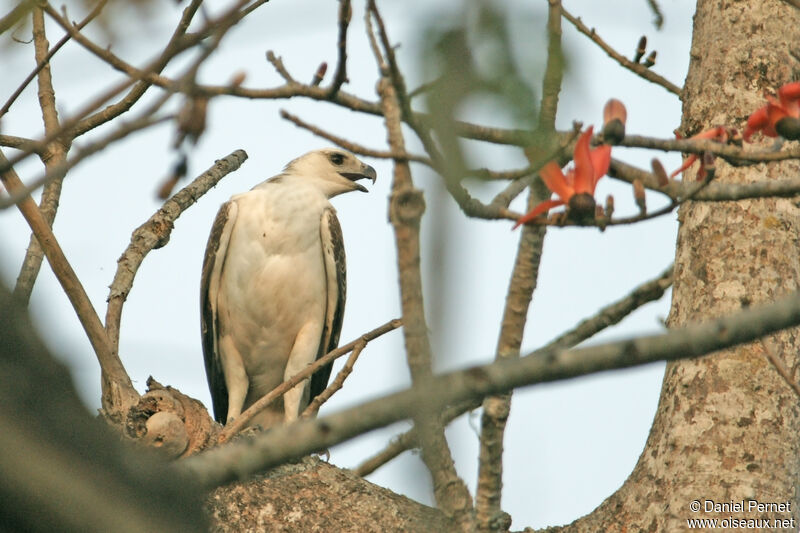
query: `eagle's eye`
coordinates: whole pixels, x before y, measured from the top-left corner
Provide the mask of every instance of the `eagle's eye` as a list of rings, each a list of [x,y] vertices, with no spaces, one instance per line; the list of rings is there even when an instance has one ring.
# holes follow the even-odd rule
[[[338,153],[334,153],[330,155],[330,161],[335,165],[340,165],[342,164],[344,160],[344,156],[342,154]]]

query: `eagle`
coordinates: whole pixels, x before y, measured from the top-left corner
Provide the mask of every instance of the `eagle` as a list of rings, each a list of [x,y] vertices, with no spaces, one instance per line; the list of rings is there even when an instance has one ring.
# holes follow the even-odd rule
[[[338,345],[346,296],[346,266],[341,227],[329,199],[342,193],[367,190],[358,180],[365,179],[376,180],[376,171],[349,152],[339,149],[323,149],[310,152],[288,163],[281,173],[257,185],[250,191],[232,196],[220,209],[212,226],[204,258],[201,279],[201,331],[206,373],[216,422],[229,423],[265,394]],[[327,365],[256,415],[249,425],[265,428],[296,419],[312,399],[326,388],[332,365]]]

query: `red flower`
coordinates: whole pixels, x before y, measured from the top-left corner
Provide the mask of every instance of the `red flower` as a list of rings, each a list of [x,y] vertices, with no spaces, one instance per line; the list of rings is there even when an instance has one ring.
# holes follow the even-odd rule
[[[709,139],[723,143],[727,143],[732,138],[737,136],[738,132],[733,129],[729,129],[722,126],[719,126],[706,130],[689,138],[690,139]],[[673,178],[691,166],[698,158],[698,154],[691,154],[681,166],[670,175],[670,178]],[[701,180],[706,176],[705,167],[705,163],[701,159],[700,167],[697,173],[697,180]],[[680,134],[675,133],[677,139],[681,138]]]
[[[553,161],[546,163],[539,172],[542,179],[547,187],[560,198],[555,200],[551,199],[540,203],[530,212],[519,218],[514,228],[532,220],[552,208],[566,204],[568,208],[568,216],[579,221],[593,218],[595,214],[595,205],[594,194],[597,182],[608,170],[610,163],[611,146],[603,145],[591,150],[589,145],[593,132],[593,127],[589,127],[578,139],[573,152],[574,168],[569,169],[565,176],[557,163]]]
[[[753,134],[760,131],[766,136],[773,137],[781,136],[789,140],[800,140],[800,80],[782,86],[777,92],[777,101],[772,95],[766,95],[767,104],[750,115],[742,138],[749,142]]]

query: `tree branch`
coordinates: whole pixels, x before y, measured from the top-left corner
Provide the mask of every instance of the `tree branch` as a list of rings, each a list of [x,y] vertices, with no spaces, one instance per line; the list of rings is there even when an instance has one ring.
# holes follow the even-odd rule
[[[424,312],[424,304],[420,266],[420,226],[425,207],[423,193],[414,187],[408,161],[395,159],[389,214],[395,236],[406,354],[413,383],[427,382],[432,374],[432,354]],[[432,477],[435,498],[441,511],[463,531],[473,530],[472,499],[466,486],[457,473],[444,433],[444,429],[434,411],[421,407],[414,415],[415,425],[420,435],[422,444],[422,457]],[[401,125],[403,116],[403,102],[407,102],[404,87],[383,22],[374,0],[368,0],[367,18],[375,17],[385,59],[375,50],[381,76],[378,88],[390,150],[396,153],[406,153]]]
[[[347,70],[346,66],[347,60],[347,52],[346,48],[347,42],[347,34],[348,28],[352,15],[351,0],[339,0],[340,3],[338,16],[339,20],[338,53],[337,67],[331,84],[328,90],[330,97],[335,97],[341,87],[347,80]]]
[[[112,348],[104,329],[85,291],[59,245],[51,229],[31,197],[27,195],[18,203],[18,207],[40,244],[55,275],[73,306],[99,361],[103,375],[103,408],[110,414],[120,411],[132,405],[138,400],[138,396],[117,354]],[[0,174],[0,178],[11,196],[25,187],[12,167]],[[0,150],[0,166],[7,168],[9,162]]]
[[[624,139],[618,143],[619,146],[654,149],[665,151],[674,151],[701,155],[706,152],[721,157],[733,165],[744,165],[786,160],[791,159],[800,159],[800,146],[794,146],[784,150],[749,150],[733,144],[727,144],[707,139],[661,139],[636,135],[626,135]]]
[[[65,35],[47,53],[44,57],[37,61],[37,65],[30,74],[23,81],[6,101],[0,109],[0,118],[5,115],[16,100],[30,83],[45,66],[49,66],[49,63],[52,58],[70,39],[71,35]],[[108,0],[99,0],[95,6],[79,24],[75,25],[79,30],[83,28],[90,22],[99,15]]]
[[[45,134],[50,135],[57,131],[60,127],[50,68],[48,60],[51,55],[45,31],[44,15],[41,7],[37,6],[33,9],[33,34],[36,62],[42,67],[37,67],[38,77],[38,96],[44,124]],[[43,260],[43,252],[35,236],[31,235],[29,243],[14,289],[14,296],[25,305],[27,305]],[[59,177],[48,182],[43,191],[39,206],[40,211],[48,225],[52,227],[55,219],[60,199],[63,176]],[[42,159],[48,172],[65,161],[69,143],[56,140],[48,146],[47,156]],[[97,8],[93,13],[100,13]]]
[[[479,527],[483,531],[507,530],[511,523],[510,517],[502,511],[501,504],[503,464],[503,440],[505,427],[510,411],[511,398],[510,394],[484,398],[481,422],[479,464],[476,498],[476,515]],[[522,232],[506,300],[496,354],[496,359],[518,358],[530,303],[536,286],[545,232],[545,228],[525,227]],[[529,194],[528,204],[529,210],[549,196],[540,182]]]
[[[296,116],[282,109],[279,114],[282,118],[291,122],[297,126],[329,141],[353,153],[370,157],[386,159],[399,159],[421,163],[431,167],[432,165],[430,158],[419,155],[407,153],[398,154],[391,151],[379,150],[375,150],[353,142],[341,137],[332,134],[303,120]]]
[[[480,532],[507,531],[511,525],[511,517],[501,509],[503,478],[503,441],[506,424],[510,411],[511,393],[485,398],[483,402],[480,437],[479,462],[476,497],[476,516]],[[534,228],[525,227],[521,233],[519,246],[506,299],[496,353],[496,360],[519,357],[528,311],[538,279],[538,274],[546,228]],[[550,139],[554,133],[559,94],[561,89],[563,69],[563,57],[561,47],[561,4],[559,0],[549,0],[548,23],[548,56],[543,83],[537,137]],[[541,181],[535,179],[532,183],[528,199],[528,210],[550,197],[550,192]]]
[[[358,340],[341,371],[337,375],[333,382],[325,388],[326,389],[315,397],[301,414],[301,418],[309,418],[315,416],[322,404],[329,400],[333,395],[343,387],[344,382],[351,373],[358,358],[366,346],[366,342],[363,338]]]
[[[603,308],[593,316],[582,321],[574,328],[564,333],[538,350],[540,352],[549,350],[570,348],[617,323],[634,311],[647,303],[660,299],[672,281],[672,266],[656,278],[640,285],[623,298]],[[387,447],[363,462],[353,470],[359,475],[365,476],[405,451],[418,445],[416,431],[412,429],[395,437]],[[447,425],[454,419],[466,412],[478,408],[482,403],[478,400],[471,400],[459,405],[448,407],[442,415],[443,424]]]
[[[800,178],[790,178],[778,180],[766,180],[748,183],[711,182],[708,186],[694,194],[691,200],[714,202],[773,197],[792,197],[800,195]],[[647,188],[666,195],[671,199],[677,201],[691,193],[696,184],[671,179],[667,186],[663,187],[658,184],[656,176],[649,172],[616,160],[612,160],[610,176],[632,183],[638,178]]]
[[[75,155],[70,159],[54,165],[42,175],[31,180],[28,185],[23,185],[17,190],[13,192],[9,191],[9,196],[5,198],[0,198],[0,209],[4,209],[15,205],[38,188],[54,179],[58,179],[86,158],[100,151],[109,145],[126,137],[131,133],[154,126],[173,119],[173,115],[159,116],[152,116],[153,112],[145,111],[142,116],[129,122],[123,122],[121,126],[104,137],[98,139],[90,144],[75,150]],[[11,169],[14,163],[6,159],[0,165],[0,169],[6,168]],[[164,102],[163,98],[157,102],[158,107]]]
[[[587,36],[601,48],[608,55],[622,66],[646,80],[661,86],[670,92],[681,98],[681,88],[659,75],[655,73],[642,64],[634,63],[615,50],[597,35],[594,29],[590,29],[582,23],[580,19],[572,15],[562,7],[562,13],[567,20],[581,33]]]
[[[322,418],[301,421],[278,427],[245,442],[238,442],[191,457],[179,463],[179,467],[194,474],[200,484],[214,486],[247,476],[312,452],[329,447],[372,430],[412,417],[421,409],[438,410],[447,405],[500,393],[531,384],[557,381],[609,370],[632,367],[664,360],[678,360],[706,355],[718,350],[755,340],[765,335],[800,324],[800,292],[794,292],[774,302],[745,309],[721,318],[651,336],[641,337],[584,348],[568,350],[551,349],[535,351],[518,359],[508,359],[460,371],[443,374],[404,390]]]
[[[141,98],[152,85],[145,81],[137,81],[128,93],[117,102],[79,121],[72,132],[75,137],[79,136],[121,115],[131,109],[134,104]],[[161,72],[171,60],[183,50],[183,41],[189,26],[194,16],[204,0],[192,0],[184,10],[174,31],[159,57],[148,65],[149,70],[156,72]],[[81,25],[74,27],[80,33]]]
[[[620,322],[624,318],[643,305],[660,299],[672,284],[673,274],[673,266],[671,265],[657,277],[638,286],[623,298],[603,308],[593,316],[582,321],[578,325],[554,339],[545,345],[540,350],[560,349],[572,347],[601,331]]]
[[[105,91],[83,106],[69,119],[62,121],[61,126],[57,131],[41,140],[25,145],[21,153],[0,167],[0,173],[4,172],[33,153],[43,153],[49,143],[61,137],[71,139],[108,120],[130,108],[135,99],[124,99],[119,104],[124,104],[119,108],[109,107],[98,114],[96,123],[89,115],[106,102],[136,82],[138,78],[130,77]],[[228,30],[231,24],[243,16],[238,10],[247,1],[241,0],[228,11],[217,18],[209,21],[201,31],[185,39],[178,39],[174,50],[175,54],[196,44],[213,31],[217,33],[219,39]],[[70,34],[70,36],[80,43],[78,36],[88,42],[65,17],[63,17],[48,4],[44,4],[43,9]],[[194,0],[185,10],[179,28],[185,23],[188,28],[190,10],[198,8],[201,0]],[[197,69],[197,62],[203,60],[214,49],[212,47],[204,50],[189,71]],[[157,69],[161,58],[157,58],[144,68],[144,72]],[[183,87],[182,79],[174,82],[176,88],[166,87],[169,92],[177,92]],[[267,0],[259,0],[250,6],[247,11],[262,4]],[[83,121],[89,116],[88,122]]]
[[[143,224],[133,232],[130,243],[117,262],[118,266],[110,288],[105,323],[105,329],[113,349],[118,351],[122,308],[131,289],[139,267],[148,253],[167,244],[169,240],[174,223],[182,213],[218,183],[222,178],[238,169],[249,156],[242,150],[238,150],[215,162],[214,166],[205,171],[165,202],[163,206]]]
[[[1,34],[7,31],[11,28],[31,11],[36,4],[36,0],[23,0],[16,5],[11,11],[4,16],[0,18],[0,34]]]

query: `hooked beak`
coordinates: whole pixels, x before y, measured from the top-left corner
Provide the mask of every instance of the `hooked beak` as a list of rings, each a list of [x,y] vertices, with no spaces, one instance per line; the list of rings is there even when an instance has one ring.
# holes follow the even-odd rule
[[[341,172],[340,175],[352,181],[356,189],[363,192],[369,192],[363,185],[356,183],[359,179],[369,179],[375,184],[377,177],[375,169],[369,165],[363,165],[361,172],[353,173],[355,172]]]

